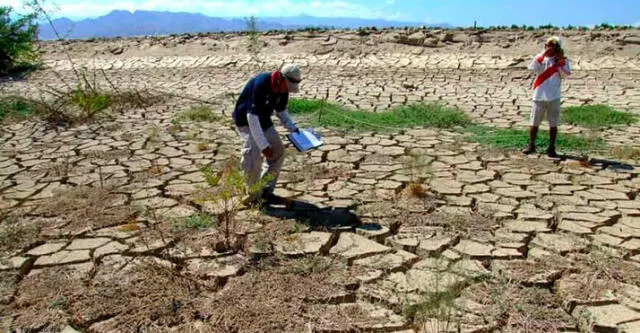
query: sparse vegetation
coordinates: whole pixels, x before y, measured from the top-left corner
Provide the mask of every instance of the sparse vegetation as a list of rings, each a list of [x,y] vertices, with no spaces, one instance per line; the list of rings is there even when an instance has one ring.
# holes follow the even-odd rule
[[[460,290],[455,288],[452,290],[448,290],[439,292],[427,293],[422,294],[419,302],[409,303],[403,310],[403,314],[413,325],[418,332],[449,332],[457,327],[457,323],[455,301],[459,296]]]
[[[463,111],[434,104],[419,104],[397,107],[385,112],[350,111],[338,105],[326,102],[322,100],[292,99],[289,104],[290,113],[301,116],[315,125],[338,128],[345,128],[361,130],[377,130],[381,131],[395,130],[413,127],[424,127],[447,128],[467,125],[470,121]]]
[[[17,97],[10,96],[0,98],[0,121],[6,122],[7,121],[22,120],[34,115],[36,112],[36,106],[32,101]]]
[[[224,239],[224,247],[227,249],[235,249],[243,244],[239,244],[238,231],[239,225],[236,219],[238,212],[245,204],[245,200],[262,190],[269,180],[269,175],[247,189],[245,183],[245,176],[237,160],[232,159],[225,164],[221,171],[217,171],[209,167],[202,167],[201,171],[209,187],[204,189],[197,196],[195,200],[200,205],[208,205],[215,214],[215,222],[217,229],[222,235]]]
[[[259,57],[260,51],[262,47],[261,42],[259,38],[259,30],[257,24],[257,20],[255,16],[251,16],[245,20],[246,28],[248,33],[247,52],[251,55],[251,59],[258,69],[262,68],[262,63]]]
[[[622,159],[627,159],[636,160],[640,159],[640,149],[632,146],[630,145],[626,145],[622,146],[617,146],[612,148],[612,155],[617,158]]]
[[[626,112],[621,112],[616,110],[611,107],[604,105],[587,105],[585,106],[579,106],[567,107],[561,111],[561,118],[564,123],[592,128],[604,127],[606,126],[624,124],[630,124],[635,122],[639,119],[636,115]]]
[[[174,117],[172,121],[174,125],[178,125],[182,122],[186,121],[201,122],[214,122],[220,120],[221,117],[215,114],[211,108],[207,106],[196,106],[189,109],[178,114]]]
[[[37,223],[25,223],[16,217],[10,216],[0,216],[0,252],[9,252],[13,250],[18,250],[32,243],[35,243],[38,239],[40,229],[40,225]]]
[[[468,138],[472,141],[485,145],[492,148],[503,149],[521,149],[528,144],[529,137],[528,130],[524,129],[495,129],[479,126],[475,126],[468,128],[471,134]],[[559,151],[584,153],[595,152],[602,152],[606,147],[605,142],[600,138],[595,136],[589,137],[578,135],[559,133],[556,142],[556,147]],[[539,131],[537,141],[537,146],[542,147],[546,147],[549,142],[547,131]]]
[[[215,218],[209,215],[201,213],[197,215],[191,216],[184,218],[175,220],[173,223],[173,230],[180,231],[186,229],[206,230],[207,229],[216,227],[216,223]]]

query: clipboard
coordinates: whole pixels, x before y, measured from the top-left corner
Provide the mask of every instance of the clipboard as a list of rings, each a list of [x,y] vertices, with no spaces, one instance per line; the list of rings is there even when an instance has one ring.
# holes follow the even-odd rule
[[[300,129],[298,133],[291,133],[286,136],[289,140],[299,152],[306,152],[311,150],[316,149],[324,144],[319,134],[312,130],[310,127],[306,129]]]

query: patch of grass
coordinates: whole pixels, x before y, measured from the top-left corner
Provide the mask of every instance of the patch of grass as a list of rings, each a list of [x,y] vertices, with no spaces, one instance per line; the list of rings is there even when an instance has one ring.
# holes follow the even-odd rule
[[[449,128],[468,125],[471,120],[460,110],[436,104],[418,104],[396,107],[384,112],[373,112],[349,110],[341,106],[320,100],[300,99],[293,99],[289,101],[288,109],[292,114],[301,116],[317,126],[354,129],[359,130],[395,130],[414,127]]]
[[[482,126],[472,126],[467,129],[472,134],[467,138],[470,140],[492,148],[503,149],[522,149],[528,144],[529,134],[527,129],[506,129],[490,128]],[[585,153],[602,151],[606,148],[606,144],[601,138],[559,133],[556,142],[556,148],[560,151],[568,151]],[[539,131],[536,144],[539,147],[546,147],[549,143],[549,135],[547,131]]]
[[[75,105],[81,108],[85,113],[88,119],[94,115],[108,108],[111,104],[110,96],[96,91],[83,91],[82,89],[78,89],[70,93],[69,98],[70,102]]]
[[[634,147],[629,145],[624,145],[626,146],[618,146],[613,148],[612,151],[613,156],[620,159],[629,159],[636,160],[640,159],[640,149]]]
[[[588,105],[584,106],[576,106],[564,108],[561,113],[561,118],[564,123],[574,125],[582,126],[591,128],[604,127],[612,125],[629,124],[636,122],[638,118],[637,116],[630,113],[618,111],[606,105]]]
[[[53,300],[48,302],[48,308],[51,309],[66,309],[67,307],[67,299],[64,295]]]
[[[108,109],[117,112],[122,112],[128,108],[145,108],[161,102],[165,98],[145,91],[130,91],[104,92],[96,90],[78,88],[70,91],[52,91],[48,92],[50,98],[38,100],[14,96],[0,97],[0,121],[5,122],[23,120],[33,116],[40,117],[52,123],[65,123],[69,124],[91,120]]]
[[[192,229],[205,230],[216,226],[216,222],[215,218],[209,215],[205,214],[200,214],[198,215],[190,216],[185,218],[174,221],[173,227],[175,231],[182,231],[186,229]]]
[[[28,100],[17,97],[4,97],[0,99],[0,121],[11,120],[19,120],[27,118],[35,114],[36,110],[32,102]]]
[[[173,120],[173,124],[178,124],[185,121],[204,122],[212,122],[220,120],[219,116],[213,113],[213,111],[210,107],[206,106],[197,106],[182,112],[175,116]]]
[[[413,323],[414,327],[421,332],[425,331],[436,332],[448,332],[456,327],[457,321],[455,314],[455,299],[459,297],[460,291],[454,289],[440,292],[428,293],[421,296],[421,301],[414,303],[410,303],[403,308],[403,315]]]

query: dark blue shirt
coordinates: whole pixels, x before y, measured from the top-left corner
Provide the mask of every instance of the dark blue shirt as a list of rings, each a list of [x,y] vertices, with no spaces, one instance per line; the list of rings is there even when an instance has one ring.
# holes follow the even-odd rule
[[[248,126],[247,112],[258,116],[262,129],[264,130],[273,126],[271,118],[274,111],[282,111],[286,109],[288,101],[288,93],[273,93],[270,82],[271,72],[259,74],[247,82],[238,99],[233,114],[233,118],[236,125],[240,127],[244,126]]]

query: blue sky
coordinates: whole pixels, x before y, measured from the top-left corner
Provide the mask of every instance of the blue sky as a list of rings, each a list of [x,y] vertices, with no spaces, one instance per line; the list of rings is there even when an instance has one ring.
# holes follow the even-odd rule
[[[115,9],[132,10],[156,10],[193,12],[220,17],[242,17],[253,15],[260,17],[293,16],[304,14],[327,17],[347,17],[376,18],[431,23],[446,23],[462,26],[471,26],[475,20],[482,26],[519,24],[536,25],[551,24],[559,26],[570,25],[591,25],[606,22],[613,24],[640,24],[640,0],[477,0],[274,0],[240,0],[236,1],[222,0],[93,0],[86,1],[72,0],[44,0],[50,5],[55,4],[57,8],[52,10],[55,17],[65,16],[74,19],[101,16]],[[17,9],[22,9],[22,0],[0,0],[0,5],[10,5]]]

